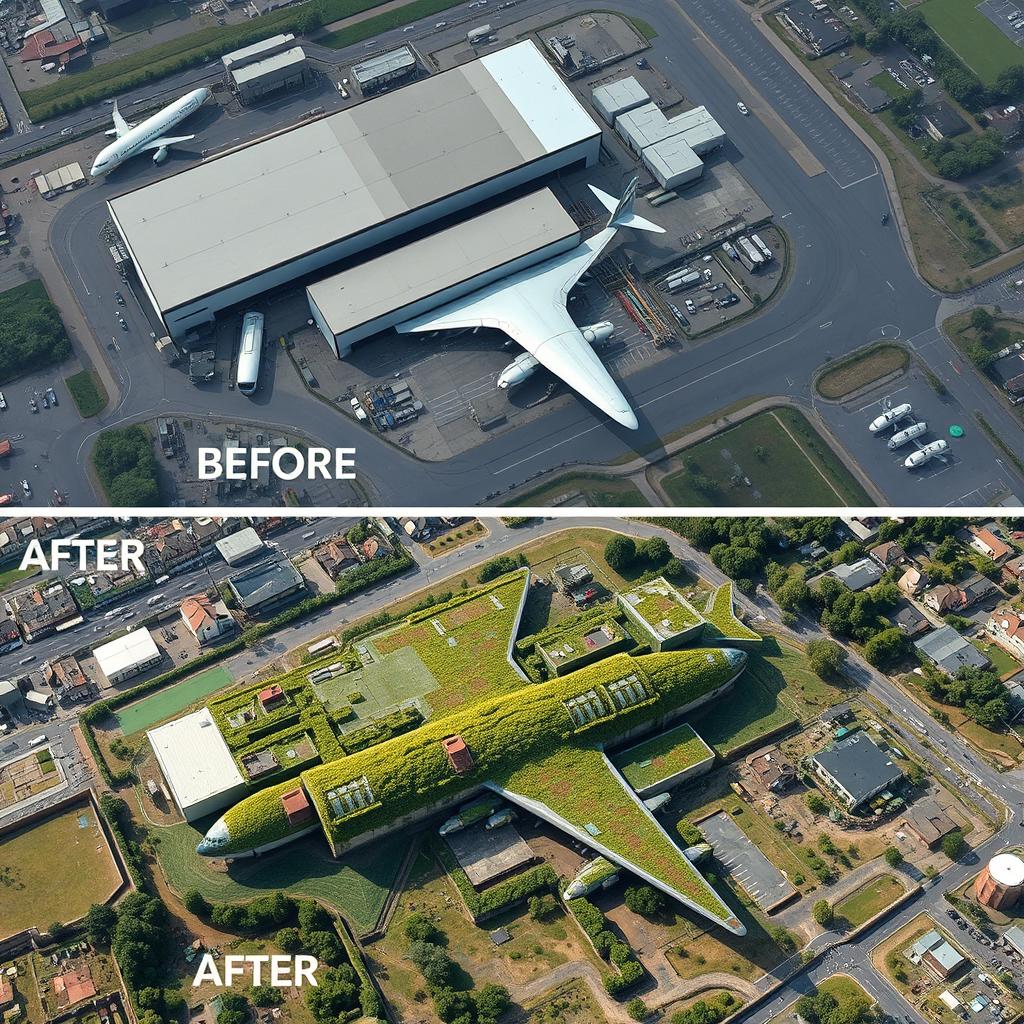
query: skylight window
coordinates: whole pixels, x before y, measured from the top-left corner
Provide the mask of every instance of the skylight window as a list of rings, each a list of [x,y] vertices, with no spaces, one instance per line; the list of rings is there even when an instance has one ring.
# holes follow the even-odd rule
[[[615,706],[621,710],[639,703],[647,699],[650,695],[636,674],[631,675],[607,685],[606,689]]]
[[[372,805],[375,801],[368,780],[363,776],[342,786],[327,792],[326,797],[335,815],[340,819]]]
[[[598,719],[606,716],[608,712],[601,697],[595,690],[591,689],[578,696],[565,701],[563,703],[573,723],[577,728],[581,728]]]

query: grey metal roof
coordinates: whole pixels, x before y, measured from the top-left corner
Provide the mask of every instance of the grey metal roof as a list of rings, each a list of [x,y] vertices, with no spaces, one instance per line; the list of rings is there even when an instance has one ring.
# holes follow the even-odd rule
[[[384,76],[392,74],[403,69],[413,67],[416,63],[416,57],[408,46],[404,46],[397,49],[373,57],[352,66],[351,71],[352,76],[360,85]]]
[[[266,603],[281,595],[288,593],[303,583],[303,578],[288,559],[283,556],[276,560],[260,564],[229,578],[229,582],[243,607],[248,608]]]
[[[332,332],[337,335],[565,238],[579,234],[579,228],[549,189],[543,189],[413,242],[387,254],[352,267],[309,286],[308,291]]]
[[[595,104],[599,108],[613,115],[630,110],[649,102],[650,96],[634,76],[629,76],[596,87],[592,92],[592,97]]]
[[[870,559],[866,557],[852,563],[843,563],[834,567],[828,572],[845,584],[850,590],[858,591],[872,584],[881,578],[883,571],[877,564]]]
[[[287,67],[304,63],[306,59],[305,51],[299,45],[284,51],[247,64],[231,72],[233,79],[237,85],[241,85]]]
[[[814,760],[853,797],[855,806],[875,793],[881,788],[898,780],[903,774],[886,753],[881,750],[863,733],[857,733],[814,755]]]
[[[943,626],[915,643],[915,648],[927,656],[938,666],[951,674],[956,672],[962,666],[984,667],[989,663],[987,658],[963,637],[952,626]]]
[[[291,128],[109,200],[109,207],[158,306],[165,312],[360,233],[597,135],[601,131],[531,41],[527,40],[321,119]]]

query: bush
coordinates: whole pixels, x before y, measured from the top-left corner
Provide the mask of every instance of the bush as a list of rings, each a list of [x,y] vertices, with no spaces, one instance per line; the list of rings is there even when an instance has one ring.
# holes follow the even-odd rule
[[[411,915],[405,922],[403,926],[403,931],[406,937],[413,941],[421,941],[440,945],[446,938],[445,933],[433,923],[426,914],[419,912]]]
[[[35,279],[0,293],[0,384],[4,384],[27,373],[58,363],[70,356],[72,350],[57,308],[51,301],[42,282]]]
[[[92,453],[91,459],[104,491],[111,504],[118,506],[151,506],[161,504],[157,479],[157,465],[150,436],[143,426],[130,426],[106,430],[100,433]]]
[[[485,583],[512,572],[527,564],[525,557],[521,554],[517,556],[511,555],[499,556],[484,563],[479,570],[477,578],[480,583]]]
[[[887,864],[891,867],[897,867],[903,863],[904,858],[902,852],[897,848],[893,846],[888,846],[884,852],[884,858]]]
[[[615,535],[606,542],[604,553],[605,562],[615,571],[620,572],[628,569],[635,563],[637,556],[636,544],[632,538],[624,535]]]
[[[456,965],[444,948],[434,943],[423,941],[413,941],[407,951],[406,956],[419,970],[429,985],[436,987],[442,987],[449,984],[455,972]]]
[[[661,914],[665,909],[667,901],[664,894],[649,885],[626,888],[624,895],[624,901],[629,910],[637,914],[650,918]]]
[[[627,1011],[632,1020],[641,1021],[648,1017],[649,1011],[643,1000],[639,997],[636,997],[627,1004]]]
[[[528,903],[529,913],[532,919],[539,921],[547,921],[558,913],[559,909],[558,902],[552,894],[546,893],[541,895],[530,897]]]
[[[107,403],[107,395],[97,374],[90,370],[83,370],[65,379],[65,383],[82,417],[87,418],[97,415],[103,410]]]
[[[810,811],[815,814],[828,814],[830,810],[830,804],[818,793],[814,791],[808,791],[805,797],[806,803]]]
[[[199,890],[193,888],[186,891],[183,898],[183,903],[186,910],[193,915],[204,918],[208,916],[211,912],[211,905]]]

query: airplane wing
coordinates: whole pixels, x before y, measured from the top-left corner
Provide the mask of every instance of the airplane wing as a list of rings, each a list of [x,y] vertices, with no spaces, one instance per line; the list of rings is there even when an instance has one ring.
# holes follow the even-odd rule
[[[139,148],[138,152],[149,150],[164,148],[174,144],[184,143],[195,139],[195,134],[181,137],[163,137],[155,139],[145,144]]]
[[[547,757],[528,762],[506,776],[487,783],[488,787],[502,794],[509,801],[575,835],[587,845],[705,917],[740,935],[746,933],[742,923],[675,843],[601,751],[594,748],[565,747]]]
[[[566,304],[569,292],[598,256],[613,233],[612,229],[606,229],[576,249],[446,305],[430,313],[398,325],[395,330],[405,333],[484,326],[499,329],[511,337],[550,371],[617,422],[634,430],[638,425],[636,417],[624,396],[567,311]]]
[[[112,117],[114,125],[114,133],[118,139],[120,138],[133,128],[126,120],[120,112],[116,100],[115,101],[112,112]]]

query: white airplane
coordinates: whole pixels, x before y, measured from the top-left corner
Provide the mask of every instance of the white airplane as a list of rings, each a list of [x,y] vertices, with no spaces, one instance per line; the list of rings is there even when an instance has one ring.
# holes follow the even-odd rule
[[[905,403],[888,409],[872,421],[869,426],[870,433],[876,434],[903,419],[910,416],[912,412],[912,408],[910,404]]]
[[[904,466],[908,469],[915,469],[925,464],[935,457],[942,456],[950,449],[947,440],[939,439],[920,448],[905,459]]]
[[[195,136],[168,137],[163,134],[198,110],[211,96],[210,89],[201,87],[180,98],[137,125],[130,125],[120,112],[116,100],[112,112],[114,128],[105,133],[116,136],[116,140],[101,150],[91,168],[91,176],[95,178],[108,173],[130,158],[144,151],[156,150],[153,159],[159,165],[167,156],[170,145],[191,141]]]
[[[630,429],[638,429],[637,417],[593,349],[584,332],[603,325],[580,329],[566,310],[569,293],[623,226],[663,234],[664,229],[632,212],[639,179],[633,178],[619,201],[591,184],[590,189],[611,214],[605,228],[570,251],[540,263],[428,313],[398,325],[395,330],[404,333],[489,327],[501,330],[521,345],[533,358],[617,422]]]
[[[927,422],[921,421],[895,433],[888,442],[888,448],[894,451],[903,445],[927,432]]]

